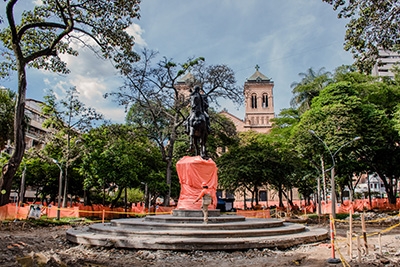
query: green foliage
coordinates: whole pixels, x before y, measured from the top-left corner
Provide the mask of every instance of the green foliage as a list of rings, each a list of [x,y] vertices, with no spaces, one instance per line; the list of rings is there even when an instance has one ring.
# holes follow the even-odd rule
[[[33,149],[25,153],[23,161],[16,175],[17,179],[15,180],[18,189],[20,185],[20,180],[24,169],[26,170],[25,179],[25,187],[30,186],[37,189],[38,199],[46,199],[46,196],[50,196],[49,201],[55,201],[57,194],[58,196],[59,182],[59,175],[60,171],[56,164],[55,164],[49,159],[42,158],[44,156],[39,154]]]
[[[165,205],[169,205],[170,193],[173,186],[173,165],[184,150],[184,139],[182,135],[184,123],[188,116],[189,98],[186,93],[195,85],[201,85],[202,89],[208,96],[210,102],[223,98],[232,100],[236,103],[241,103],[243,98],[242,93],[236,82],[233,70],[224,65],[206,66],[202,57],[191,59],[181,64],[175,63],[165,57],[156,64],[151,63],[158,56],[155,51],[144,50],[142,54],[142,60],[132,68],[130,72],[125,74],[126,85],[122,87],[118,91],[105,95],[115,97],[116,101],[128,109],[127,123],[146,134],[149,139],[158,145],[163,159],[166,163],[166,173],[165,180],[168,192],[164,197]],[[186,81],[181,80],[186,73]],[[227,137],[225,132],[220,135]],[[174,148],[177,143],[177,149]]]
[[[57,101],[56,97],[52,91],[45,98],[45,102],[41,105],[43,114],[47,117],[42,126],[52,129],[52,133],[48,135],[46,141],[47,145],[42,153],[45,157],[56,159],[63,165],[64,171],[64,188],[63,199],[66,200],[68,192],[72,194],[72,190],[76,195],[82,192],[82,178],[78,173],[74,164],[80,157],[82,153],[82,141],[80,137],[81,134],[90,130],[96,122],[102,120],[103,116],[95,111],[93,108],[87,108],[83,103],[79,101],[78,93],[75,87],[73,87],[66,92],[66,98]],[[63,206],[66,206],[66,201],[63,201]],[[77,184],[78,186],[74,188]]]
[[[13,140],[13,122],[14,118],[15,98],[15,93],[8,89],[0,89],[0,151],[4,149],[6,144],[8,140]]]
[[[103,57],[113,59],[119,69],[124,72],[134,62],[138,60],[138,56],[133,50],[134,38],[127,33],[127,28],[133,24],[135,18],[139,18],[139,1],[77,1],[73,2],[67,1],[42,1],[40,5],[27,5],[21,14],[15,14],[16,6],[21,3],[17,1],[7,1],[7,19],[8,26],[0,32],[0,40],[6,49],[3,56],[5,60],[2,69],[5,73],[6,67],[13,69],[13,64],[22,57],[29,66],[40,69],[49,70],[65,74],[69,72],[65,62],[58,55],[67,54],[77,56],[78,52],[72,48],[73,41],[77,39]],[[12,47],[12,43],[19,43],[19,48]],[[89,42],[87,37],[91,38],[95,42]],[[15,24],[18,18],[20,18],[19,24]]]
[[[380,48],[396,51],[400,51],[399,38],[400,40],[399,22],[400,10],[397,1],[378,1],[370,0],[354,1],[332,0],[322,0],[332,5],[335,10],[340,9],[338,16],[340,18],[349,19],[346,26],[345,43],[344,49],[351,51],[356,60],[356,64],[360,71],[365,73],[369,73],[377,60],[378,54]]]
[[[300,114],[310,109],[312,100],[314,97],[318,96],[320,91],[330,82],[331,72],[325,72],[323,67],[316,72],[311,68],[305,73],[298,73],[302,78],[301,82],[295,82],[291,84],[292,89],[293,88],[292,92],[294,95],[291,101],[292,107],[296,108]]]
[[[394,81],[381,81],[367,75],[353,72],[347,67],[337,68],[333,82],[320,91],[319,95],[313,99],[311,109],[302,115],[300,121],[294,128],[292,134],[296,149],[311,165],[320,170],[320,155],[325,160],[325,169],[332,166],[332,155],[335,160],[336,182],[342,189],[347,185],[351,186],[352,175],[356,172],[378,172],[390,196],[394,186],[384,177],[399,177],[397,170],[391,167],[399,157],[398,150],[399,134],[395,130],[396,121],[395,117],[400,94],[399,87]],[[362,137],[355,143],[354,137]],[[314,130],[315,136],[308,131]]]
[[[217,159],[217,164],[219,168],[219,183],[222,188],[230,191],[241,190],[245,189],[251,192],[255,197],[257,205],[258,201],[257,195],[259,188],[263,186],[271,186],[280,192],[280,199],[282,202],[282,193],[284,188],[288,189],[293,187],[293,176],[295,164],[294,154],[284,149],[275,143],[270,142],[267,135],[249,131],[240,134],[240,144],[229,148],[228,152]]]
[[[165,166],[161,159],[159,151],[146,137],[131,126],[114,124],[115,125],[105,125],[92,130],[88,133],[82,136],[82,141],[85,145],[80,171],[85,177],[84,186],[86,190],[95,189],[100,190],[106,188],[110,190],[111,186],[119,189],[113,197],[113,202],[116,203],[120,197],[124,188],[140,188],[142,183],[149,183],[149,188],[155,192],[160,188],[156,186],[159,180],[163,177],[162,170]]]
[[[139,1],[135,0],[107,1],[60,1],[46,0],[36,4],[32,3],[28,4],[24,1],[8,0],[6,6],[6,16],[7,26],[0,31],[0,40],[3,44],[4,49],[1,54],[2,60],[0,66],[0,77],[4,77],[15,71],[17,72],[18,84],[14,124],[14,152],[6,169],[1,174],[0,192],[5,190],[6,194],[0,194],[0,205],[8,204],[13,180],[24,154],[25,148],[25,132],[24,109],[27,85],[27,77],[26,68],[30,67],[47,70],[64,74],[69,72],[65,62],[61,59],[60,54],[77,55],[77,51],[72,48],[75,44],[81,44],[90,49],[103,58],[112,60],[115,67],[123,73],[129,73],[131,69],[131,64],[138,61],[139,57],[133,49],[134,43],[134,37],[128,34],[128,28],[134,23],[134,19],[139,17]],[[24,4],[24,11],[20,14],[15,14],[16,6],[20,3]],[[67,171],[69,161],[67,157]],[[66,190],[64,190],[64,200],[66,194]]]
[[[144,197],[144,193],[139,189],[135,188],[129,188],[127,192],[128,200],[128,202],[132,203],[144,201],[145,195]]]
[[[86,132],[91,129],[96,121],[100,121],[103,119],[103,115],[97,112],[92,108],[87,108],[83,103],[79,101],[79,94],[75,86],[66,91],[66,97],[57,101],[56,97],[53,91],[44,97],[45,101],[41,106],[43,114],[47,117],[43,124],[44,127],[55,129],[61,135],[77,136],[77,132]]]

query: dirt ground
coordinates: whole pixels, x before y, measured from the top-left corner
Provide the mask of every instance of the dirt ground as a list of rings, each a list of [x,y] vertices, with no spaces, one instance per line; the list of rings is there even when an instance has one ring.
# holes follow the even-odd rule
[[[66,230],[72,226],[36,226],[28,222],[11,222],[0,224],[0,266],[84,266],[98,267],[109,266],[113,267],[132,266],[213,266],[226,267],[249,266],[307,266],[311,267],[332,266],[400,266],[400,226],[382,234],[380,243],[377,233],[388,228],[388,225],[382,226],[378,225],[368,226],[368,256],[364,247],[361,250],[361,259],[359,260],[356,248],[357,241],[353,240],[353,256],[351,260],[348,254],[345,238],[348,225],[338,223],[337,229],[337,241],[335,258],[339,259],[343,256],[343,261],[337,265],[326,262],[331,256],[330,240],[311,244],[306,244],[283,251],[271,249],[225,252],[227,251],[217,251],[213,252],[199,251],[185,252],[117,249],[113,248],[109,249],[98,247],[90,247],[74,244],[66,240]],[[309,227],[328,228],[328,224],[318,224]],[[361,229],[355,225],[355,232],[361,234]],[[362,239],[360,244],[365,245]]]

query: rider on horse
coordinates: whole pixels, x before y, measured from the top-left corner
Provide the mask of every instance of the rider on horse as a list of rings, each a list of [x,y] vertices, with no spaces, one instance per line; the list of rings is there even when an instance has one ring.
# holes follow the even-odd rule
[[[207,95],[200,93],[200,86],[195,86],[194,91],[190,94],[191,110],[190,116],[188,118],[186,124],[186,133],[190,135],[190,150],[196,149],[196,154],[198,154],[196,140],[200,139],[201,147],[200,155],[205,157],[205,143],[207,136],[210,132],[210,127],[209,116],[207,112],[208,108],[208,104]],[[206,127],[202,127],[203,124]]]

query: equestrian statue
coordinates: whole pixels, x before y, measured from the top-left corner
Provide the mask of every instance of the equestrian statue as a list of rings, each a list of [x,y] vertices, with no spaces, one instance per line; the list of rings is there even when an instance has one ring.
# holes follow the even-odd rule
[[[195,156],[200,156],[204,159],[208,159],[206,148],[206,143],[208,135],[210,132],[210,125],[208,111],[208,103],[207,94],[200,94],[200,86],[195,86],[193,92],[191,92],[190,97],[191,112],[186,122],[186,132],[190,137],[190,145],[189,152],[194,153]]]

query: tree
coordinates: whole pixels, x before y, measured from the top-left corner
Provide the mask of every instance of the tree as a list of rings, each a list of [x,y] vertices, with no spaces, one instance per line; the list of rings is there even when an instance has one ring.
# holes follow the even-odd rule
[[[338,18],[350,19],[346,26],[347,30],[345,36],[345,50],[350,50],[356,60],[356,64],[360,71],[365,73],[369,73],[374,65],[377,61],[380,48],[396,51],[400,51],[400,46],[399,42],[400,36],[399,26],[400,22],[400,10],[398,1],[370,0],[353,1],[333,0],[322,0],[332,5],[335,10],[339,9]]]
[[[38,199],[39,197],[43,203],[45,200],[48,205],[52,202],[56,203],[56,198],[58,194],[59,176],[59,168],[52,162],[48,158],[44,158],[43,155],[38,154],[34,149],[30,149],[25,155],[21,165],[15,176],[14,183],[13,183],[17,192],[20,191],[20,183],[21,185],[21,189],[25,188],[29,186],[36,189],[36,195]],[[24,171],[26,176],[23,187],[21,181],[23,174]],[[24,196],[24,192],[20,193],[21,196]],[[23,197],[19,201],[23,203]],[[48,200],[47,196],[51,197]]]
[[[330,82],[330,78],[331,74],[330,72],[325,72],[323,67],[316,72],[311,68],[309,68],[306,73],[298,73],[303,79],[299,82],[294,82],[290,85],[293,89],[292,92],[294,95],[292,98],[291,103],[292,107],[297,108],[300,114],[310,109],[312,100],[314,97],[318,96],[320,91]]]
[[[66,207],[67,195],[69,185],[68,181],[69,167],[80,155],[77,145],[81,140],[79,138],[80,134],[87,132],[94,126],[95,122],[103,119],[103,115],[98,113],[92,108],[87,108],[78,98],[78,93],[75,87],[73,87],[66,92],[67,96],[58,102],[53,92],[46,96],[45,97],[45,102],[42,106],[42,112],[48,118],[43,122],[43,127],[55,129],[57,132],[49,135],[50,140],[47,140],[55,145],[55,149],[61,152],[60,158],[56,159],[63,162],[65,167],[64,176],[63,207]],[[71,140],[74,140],[73,144],[71,144]]]
[[[172,166],[174,158],[174,148],[179,132],[183,130],[183,125],[187,117],[189,100],[185,92],[195,84],[200,84],[205,93],[208,95],[209,101],[218,104],[219,98],[227,98],[237,103],[241,103],[242,95],[240,88],[235,85],[236,82],[233,71],[225,65],[220,65],[206,66],[203,58],[190,59],[186,62],[182,64],[177,64],[170,60],[164,58],[153,67],[152,62],[156,57],[157,53],[153,51],[144,50],[141,62],[133,67],[131,72],[125,74],[126,85],[117,92],[111,93],[121,105],[125,106],[127,110],[132,109],[128,115],[129,123],[146,131],[150,139],[157,143],[160,149],[163,159],[167,163],[166,172],[166,182],[169,188],[167,194],[164,199],[167,206],[169,205],[172,170]],[[182,84],[181,80],[184,74],[189,76]]]
[[[325,158],[332,158],[320,140],[312,136],[308,131],[313,130],[326,144],[335,157],[338,174],[349,179],[353,173],[359,171],[358,164],[350,162],[360,160],[369,164],[365,167],[367,172],[378,172],[387,189],[388,197],[391,202],[396,199],[393,193],[393,186],[386,181],[396,177],[393,168],[388,168],[389,163],[398,158],[397,146],[399,137],[394,131],[390,116],[391,112],[387,108],[394,105],[382,101],[387,93],[385,85],[378,81],[374,82],[366,75],[362,80],[362,74],[349,73],[341,77],[348,81],[342,81],[331,84],[321,91],[320,95],[314,99],[311,109],[303,115],[295,133],[297,137],[296,142],[300,152],[307,157],[312,158],[313,154],[321,155]],[[359,141],[343,146],[357,136],[362,137]],[[354,166],[350,170],[348,166]]]
[[[292,108],[280,110],[281,111],[276,118],[272,119],[273,127],[268,137],[269,142],[274,146],[277,152],[279,151],[281,159],[285,163],[281,171],[286,170],[282,175],[286,175],[285,179],[287,180],[286,184],[289,190],[296,186],[299,193],[303,195],[305,200],[309,205],[310,199],[315,189],[315,177],[320,174],[315,174],[315,168],[312,168],[305,157],[295,149],[295,143],[296,135],[293,134],[300,120],[299,110]],[[279,181],[282,180],[278,178],[274,183],[270,183],[279,190],[280,186]],[[282,190],[279,194],[283,194]]]
[[[138,60],[138,56],[133,50],[134,38],[127,33],[126,29],[133,24],[133,19],[139,17],[139,0],[123,1],[69,1],[63,0],[57,1],[49,0],[19,14],[14,14],[14,10],[19,0],[8,0],[6,6],[6,20],[8,24],[6,28],[0,32],[0,38],[6,50],[2,55],[5,60],[1,63],[0,72],[3,76],[12,71],[17,71],[18,83],[14,124],[14,152],[6,166],[3,170],[0,182],[0,191],[5,190],[5,194],[0,194],[0,206],[8,203],[13,177],[21,162],[25,150],[24,111],[27,83],[27,77],[26,68],[30,67],[47,70],[65,74],[69,72],[65,62],[60,58],[60,54],[78,55],[77,51],[72,48],[71,43],[78,43],[90,48],[99,55],[114,62],[116,67],[123,72],[128,71],[132,63]],[[20,25],[15,21],[20,17]]]
[[[104,125],[98,128],[92,130],[82,136],[82,141],[85,145],[80,171],[85,177],[84,188],[87,193],[93,188],[103,191],[103,205],[105,201],[106,189],[110,192],[110,188],[118,189],[112,199],[112,205],[115,206],[125,188],[137,188],[141,186],[141,183],[146,183],[154,196],[161,186],[157,184],[164,167],[158,148],[153,145],[144,135],[135,130],[132,126],[126,125],[112,124],[114,125]]]
[[[0,89],[0,151],[4,149],[6,144],[8,140],[12,141],[13,135],[14,108],[15,102],[15,93],[8,89]]]
[[[217,164],[219,168],[219,182],[222,188],[232,191],[239,190],[245,190],[251,192],[252,196],[252,208],[254,199],[257,206],[259,201],[258,192],[261,186],[270,186],[278,191],[280,206],[283,206],[283,201],[284,189],[291,189],[293,184],[290,178],[293,172],[294,164],[291,158],[293,154],[284,152],[277,144],[270,141],[267,135],[249,131],[240,134],[240,142],[239,146],[235,146],[229,147],[228,152],[217,159]]]

